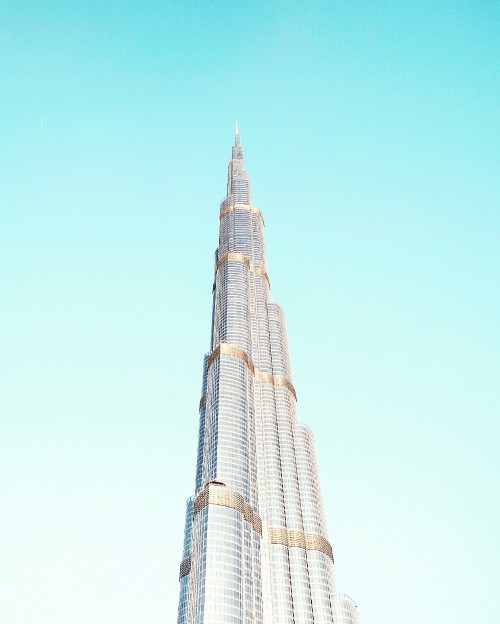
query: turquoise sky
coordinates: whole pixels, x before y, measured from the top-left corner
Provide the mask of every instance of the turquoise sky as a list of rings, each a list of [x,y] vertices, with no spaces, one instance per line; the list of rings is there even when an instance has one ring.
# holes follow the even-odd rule
[[[287,313],[300,417],[315,433],[339,588],[357,599],[364,624],[498,624],[500,374],[499,5],[489,1],[209,2],[3,0],[0,7],[0,486],[2,506],[0,517],[0,620],[9,624],[162,624],[175,622],[185,498],[192,494],[203,354],[209,346],[213,260],[235,117],[239,120],[256,205],[264,212],[272,293]]]

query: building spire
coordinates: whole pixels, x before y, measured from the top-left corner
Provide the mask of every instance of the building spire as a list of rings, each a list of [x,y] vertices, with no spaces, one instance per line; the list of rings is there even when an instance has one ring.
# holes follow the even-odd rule
[[[238,122],[236,119],[235,130],[235,141],[232,147],[232,156],[228,168],[228,176],[227,195],[221,205],[221,209],[225,209],[228,206],[235,204],[251,204],[251,187],[248,174],[244,168],[244,155],[239,132]]]
[[[238,121],[236,118],[235,131],[235,146],[240,146],[240,137],[238,125]]]

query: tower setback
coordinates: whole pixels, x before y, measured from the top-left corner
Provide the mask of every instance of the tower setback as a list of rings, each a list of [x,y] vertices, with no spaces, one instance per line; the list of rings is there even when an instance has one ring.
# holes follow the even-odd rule
[[[228,169],[227,197],[221,202],[219,244],[215,257],[212,327],[210,351],[204,360],[195,492],[187,502],[183,556],[180,568],[180,593],[178,624],[358,624],[356,605],[348,603],[353,616],[349,619],[346,599],[336,594],[333,555],[327,532],[312,434],[296,417],[296,390],[293,385],[284,313],[270,298],[270,284],[266,263],[263,215],[252,203],[250,179],[245,170],[240,135],[236,126],[236,136]]]

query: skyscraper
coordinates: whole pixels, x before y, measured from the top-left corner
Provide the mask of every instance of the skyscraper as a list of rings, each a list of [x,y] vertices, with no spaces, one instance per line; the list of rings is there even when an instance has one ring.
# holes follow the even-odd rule
[[[293,386],[284,313],[270,297],[270,282],[266,265],[263,215],[252,203],[250,179],[245,170],[239,132],[236,126],[236,136],[228,169],[227,197],[221,202],[219,244],[215,257],[211,345],[204,360],[195,491],[187,504],[183,557],[180,567],[180,596],[178,624],[332,624],[337,610],[332,549],[328,539],[312,436],[308,428],[298,421],[296,410],[296,392]]]

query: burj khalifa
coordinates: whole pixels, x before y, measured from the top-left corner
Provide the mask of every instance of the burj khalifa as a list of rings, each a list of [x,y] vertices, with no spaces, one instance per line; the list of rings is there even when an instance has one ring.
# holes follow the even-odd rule
[[[329,541],[318,474],[313,436],[308,428],[297,419],[296,391],[293,383],[284,312],[270,297],[270,282],[266,262],[263,215],[252,203],[250,178],[245,170],[240,135],[236,126],[236,135],[228,170],[227,196],[220,205],[219,243],[215,254],[211,337],[210,350],[204,358],[195,487],[194,494],[187,502],[183,553],[180,568],[180,593],[178,624],[359,624],[356,604],[345,595],[336,593],[332,547]]]

